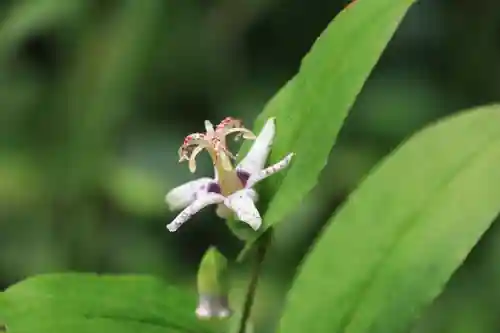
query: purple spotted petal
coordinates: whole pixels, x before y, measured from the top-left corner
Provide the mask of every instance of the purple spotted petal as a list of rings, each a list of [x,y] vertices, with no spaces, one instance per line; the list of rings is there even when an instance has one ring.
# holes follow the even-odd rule
[[[242,182],[243,186],[246,186],[247,182],[250,177],[250,174],[248,172],[241,170],[237,170],[237,175],[241,182]]]
[[[221,193],[221,189],[219,185],[220,184],[214,183],[210,183],[207,188],[207,192],[217,193],[219,194]]]

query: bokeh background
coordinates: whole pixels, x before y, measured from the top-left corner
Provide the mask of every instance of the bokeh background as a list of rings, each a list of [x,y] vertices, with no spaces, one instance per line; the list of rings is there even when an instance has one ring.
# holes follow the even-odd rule
[[[177,164],[177,149],[186,133],[202,130],[205,118],[215,123],[226,116],[241,117],[249,126],[273,93],[297,72],[301,59],[330,20],[347,4],[345,0],[214,0],[208,1],[124,0],[2,0],[0,10],[0,289],[33,274],[68,271],[153,274],[192,289],[199,260],[208,245],[216,245],[229,257],[234,259],[242,245],[209,208],[172,235],[164,227],[174,216],[163,202],[167,190],[192,178],[186,166]],[[461,0],[421,1],[413,6],[363,90],[346,123],[318,185],[292,217],[278,227],[257,298],[255,320],[259,332],[272,332],[280,311],[284,294],[302,257],[330,215],[375,163],[418,129],[439,118],[468,107],[500,101],[500,4],[496,0],[472,1]],[[499,332],[500,326],[500,227],[493,226],[441,296],[422,317],[414,332]],[[198,175],[211,173],[209,158],[201,155]],[[235,273],[243,281],[233,296],[243,289],[247,269],[236,266]]]

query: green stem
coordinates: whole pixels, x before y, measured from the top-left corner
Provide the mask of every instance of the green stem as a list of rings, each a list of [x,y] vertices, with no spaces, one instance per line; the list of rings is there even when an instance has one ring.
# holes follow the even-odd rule
[[[245,301],[243,307],[242,315],[239,327],[238,333],[245,333],[248,321],[250,317],[252,308],[256,294],[260,273],[261,273],[265,256],[267,252],[270,243],[272,231],[269,230],[262,235],[259,241],[256,246],[257,246],[252,270],[249,284],[245,298]]]

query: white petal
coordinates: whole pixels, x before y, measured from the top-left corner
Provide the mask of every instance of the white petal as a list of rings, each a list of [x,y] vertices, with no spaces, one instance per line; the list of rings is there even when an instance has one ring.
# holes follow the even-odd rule
[[[259,229],[262,223],[262,220],[259,213],[254,204],[252,190],[247,189],[243,189],[232,194],[225,199],[224,204],[228,207],[234,211],[238,219],[246,223],[255,230]]]
[[[258,194],[256,190],[250,188],[246,190],[247,195],[251,198],[251,199],[255,204],[258,200]]]
[[[190,204],[202,193],[206,193],[206,188],[209,183],[214,181],[213,179],[206,177],[192,181],[188,182],[173,189],[166,195],[165,200],[168,205],[170,210],[178,210],[184,208]]]
[[[220,203],[224,202],[225,197],[220,194],[214,193],[207,193],[197,199],[190,205],[183,210],[172,222],[167,225],[167,229],[172,232],[174,232],[187,221],[195,214],[202,209],[208,206],[208,205]]]
[[[253,186],[258,182],[282,170],[288,166],[292,159],[295,153],[291,153],[287,155],[287,156],[277,163],[251,175],[247,182],[246,187],[249,188]]]
[[[213,134],[214,132],[214,128],[212,124],[209,120],[205,120],[204,125],[205,125],[206,133],[209,134]]]
[[[232,210],[225,205],[221,204],[217,206],[216,213],[220,218],[227,219],[231,217],[234,213]],[[255,204],[258,200],[258,193],[253,189],[247,189],[247,194]]]
[[[272,145],[275,133],[275,118],[271,118],[267,120],[265,125],[254,142],[250,150],[243,160],[240,163],[236,169],[241,169],[247,172],[251,175],[263,169],[265,164]]]

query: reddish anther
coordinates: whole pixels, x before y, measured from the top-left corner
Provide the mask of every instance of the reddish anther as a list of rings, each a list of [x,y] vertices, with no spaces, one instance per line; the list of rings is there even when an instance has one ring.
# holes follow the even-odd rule
[[[195,140],[204,139],[205,135],[200,133],[194,133],[185,137],[184,141],[183,142],[183,146],[189,145],[189,144],[191,140]]]
[[[232,167],[230,161],[228,161],[226,157],[234,160],[235,156],[230,152],[226,145],[226,136],[235,132],[238,138],[242,136],[246,139],[255,139],[255,136],[247,129],[242,126],[242,121],[231,117],[225,117],[215,129],[208,119],[205,122],[206,133],[193,133],[185,137],[182,145],[179,149],[179,162],[185,161],[189,161],[189,166],[192,173],[196,169],[196,165],[194,161],[199,152],[203,149],[207,149],[212,156],[214,164],[218,164],[221,159],[219,159],[220,155],[224,155],[221,162],[224,168],[228,170]]]
[[[223,130],[227,127],[232,128],[242,127],[242,121],[231,117],[225,117],[216,127],[216,131],[219,132]]]

